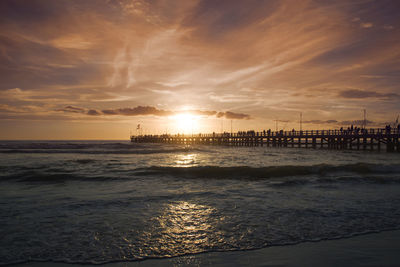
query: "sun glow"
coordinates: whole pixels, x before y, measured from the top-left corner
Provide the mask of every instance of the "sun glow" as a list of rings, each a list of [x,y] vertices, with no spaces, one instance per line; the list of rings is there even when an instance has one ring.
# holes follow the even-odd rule
[[[196,133],[199,129],[199,117],[195,115],[188,113],[182,113],[176,115],[171,118],[173,118],[174,128],[175,126],[177,132],[181,133],[188,134]]]

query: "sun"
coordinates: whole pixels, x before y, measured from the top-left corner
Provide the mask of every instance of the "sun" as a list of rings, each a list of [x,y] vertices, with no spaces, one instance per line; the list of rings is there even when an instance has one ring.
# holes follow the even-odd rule
[[[181,113],[174,116],[173,115],[174,127],[175,127],[177,132],[180,133],[188,134],[192,134],[198,131],[198,123],[199,119],[198,116],[188,113]]]

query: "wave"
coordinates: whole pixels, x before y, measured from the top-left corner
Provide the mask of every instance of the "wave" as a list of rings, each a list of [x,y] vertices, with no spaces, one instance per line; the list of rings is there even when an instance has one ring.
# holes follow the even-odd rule
[[[139,144],[127,142],[123,143],[117,142],[107,142],[91,141],[83,142],[79,141],[73,142],[37,142],[10,141],[6,142],[0,142],[0,154],[20,154],[24,153],[31,154],[147,154],[170,153],[199,152],[211,152],[208,150],[202,149],[198,147],[188,146],[183,146],[159,144]]]
[[[120,178],[103,175],[98,175],[86,176],[81,174],[77,174],[64,172],[59,173],[55,172],[53,173],[49,173],[32,170],[30,171],[25,171],[23,172],[0,176],[0,181],[7,181],[30,182],[35,182],[56,183],[60,183],[68,181],[111,181],[120,180]]]
[[[71,180],[82,181],[128,181],[132,179],[138,179],[146,177],[153,178],[162,177],[167,178],[190,179],[232,179],[255,180],[270,180],[271,186],[297,186],[309,183],[361,182],[382,183],[400,183],[400,165],[382,165],[366,163],[354,163],[356,164],[338,165],[323,164],[306,166],[297,166],[293,165],[260,167],[238,166],[227,167],[213,166],[181,167],[170,167],[156,166],[124,170],[104,170],[104,172],[86,174],[55,167],[37,166],[30,169],[26,167],[11,170],[5,168],[4,173],[8,172],[9,174],[0,175],[0,180],[14,180],[26,182],[59,182]],[[74,162],[81,164],[90,164],[96,161],[89,159],[79,159]]]
[[[0,153],[7,154],[152,154],[175,153],[198,152],[205,150],[203,150],[196,148],[174,148],[170,149],[126,149],[110,150],[100,149],[96,150],[92,149],[0,149]]]
[[[315,175],[325,176],[331,173],[344,173],[367,174],[400,174],[400,165],[382,165],[366,163],[353,163],[355,164],[337,165],[322,164],[306,166],[287,165],[281,166],[256,167],[242,166],[224,167],[214,166],[207,166],[189,167],[185,168],[181,167],[165,167],[155,166],[147,168],[140,168],[135,170],[135,175],[164,175],[177,177],[196,178],[250,178],[258,179],[280,177],[288,177],[310,175]]]
[[[35,257],[34,259],[22,259],[11,261],[0,261],[0,265],[22,264],[35,263],[48,263],[52,264],[57,263],[92,265],[115,264],[121,263],[138,262],[155,259],[163,260],[180,257],[200,255],[200,254],[211,253],[240,252],[256,250],[272,247],[281,247],[297,245],[310,242],[315,243],[338,240],[352,238],[359,236],[371,235],[400,230],[400,227],[396,226],[392,226],[379,229],[373,229],[340,234],[332,236],[316,238],[306,238],[299,240],[290,241],[286,240],[279,242],[253,246],[250,244],[228,248],[220,247],[222,248],[217,247],[199,250],[194,252],[187,251],[183,252],[177,252],[173,254],[161,255],[147,254],[149,255],[132,255],[128,257],[103,258],[99,259],[95,258],[83,258],[78,259],[73,257],[63,256],[65,257],[56,257],[57,260],[50,256]]]
[[[22,149],[79,149],[102,148],[109,148],[113,149],[126,148],[134,148],[141,147],[135,144],[112,142],[113,143],[91,142],[31,142],[15,141],[13,142],[4,142],[0,143],[0,149],[17,149],[15,150]]]

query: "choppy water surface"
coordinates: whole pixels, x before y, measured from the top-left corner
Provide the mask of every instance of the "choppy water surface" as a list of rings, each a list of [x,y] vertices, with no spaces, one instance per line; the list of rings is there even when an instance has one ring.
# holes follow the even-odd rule
[[[203,146],[189,147],[169,145],[133,144],[124,141],[92,142],[0,142],[0,264],[34,260],[91,263],[159,258],[202,252],[250,249],[315,240],[339,238],[358,234],[400,228],[400,158],[398,154],[282,148],[236,148]]]

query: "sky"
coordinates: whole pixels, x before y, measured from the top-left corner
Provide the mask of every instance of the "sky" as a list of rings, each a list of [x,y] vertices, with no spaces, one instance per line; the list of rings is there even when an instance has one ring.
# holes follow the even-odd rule
[[[185,132],[190,133],[273,129],[299,129],[299,119],[302,112],[303,129],[330,129],[361,124],[366,109],[368,127],[381,127],[395,121],[400,111],[400,1],[344,0],[332,1],[312,0],[267,0],[211,0],[207,1],[195,0],[56,0],[1,0],[0,6],[0,139],[128,139],[130,134],[142,133],[153,134]]]

